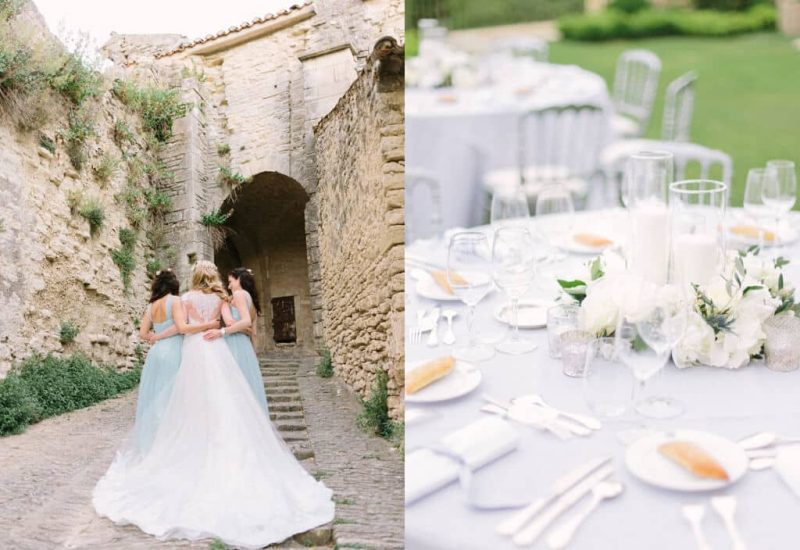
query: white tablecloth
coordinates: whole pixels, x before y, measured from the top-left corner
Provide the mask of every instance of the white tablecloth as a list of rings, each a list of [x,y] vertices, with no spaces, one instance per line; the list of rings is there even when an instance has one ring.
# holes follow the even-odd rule
[[[406,157],[407,172],[423,171],[434,175],[441,183],[443,228],[472,226],[481,223],[481,201],[480,170],[518,167],[518,119],[520,114],[532,109],[571,104],[594,104],[610,113],[610,104],[606,84],[600,76],[575,66],[535,63],[527,70],[507,77],[507,82],[473,89],[440,89],[432,90],[410,89],[406,91]],[[422,210],[426,205],[414,205],[413,216],[429,215]],[[476,145],[485,156],[485,166],[479,166],[480,160],[475,152]]]
[[[594,457],[612,455],[616,477],[626,485],[624,494],[602,505],[579,530],[570,548],[581,550],[679,550],[695,548],[690,530],[681,513],[683,503],[708,502],[710,494],[685,494],[653,488],[633,477],[623,465],[625,448],[615,439],[618,431],[643,423],[632,411],[617,420],[605,421],[604,429],[587,438],[576,438],[563,442],[546,433],[517,425],[523,438],[519,449],[478,471],[473,481],[477,493],[534,499],[544,495],[553,481],[560,475]],[[735,439],[763,430],[773,430],[785,436],[800,436],[800,371],[785,373],[773,372],[758,362],[736,371],[703,367],[679,370],[670,363],[650,384],[651,390],[680,399],[687,409],[683,417],[653,422],[654,428],[702,429]],[[407,404],[408,411],[420,408],[436,413],[437,417],[406,426],[406,452],[436,443],[442,436],[486,415],[480,411],[482,392],[502,400],[525,394],[538,393],[558,408],[589,414],[582,397],[582,381],[562,375],[560,362],[547,356],[546,329],[524,331],[524,335],[539,343],[538,350],[523,356],[498,355],[479,365],[484,380],[473,393],[452,401],[426,406]],[[494,529],[510,512],[477,512],[466,507],[459,485],[453,484],[410,505],[406,508],[406,549],[493,549],[515,548],[509,540],[495,534]],[[800,502],[771,469],[759,472],[750,471],[732,487],[712,494],[733,494],[739,498],[738,523],[750,550],[779,550],[800,548]],[[478,305],[476,325],[483,334],[507,330],[490,315],[505,299],[497,290]],[[713,549],[732,547],[718,516],[707,506],[703,527]],[[408,363],[448,354],[448,346],[429,347],[424,343],[405,345]],[[423,255],[439,265],[446,260],[444,245],[423,248],[417,243],[408,247],[407,255]],[[409,276],[406,315],[412,321],[420,307],[431,308],[435,303],[416,296]],[[466,342],[465,308],[458,302],[449,302],[460,312],[455,324],[458,343]],[[793,284],[800,285],[800,269],[790,266],[785,273]],[[800,245],[794,245],[786,256],[800,259]],[[596,211],[581,214],[588,221],[600,215]],[[534,547],[546,549],[545,536]]]

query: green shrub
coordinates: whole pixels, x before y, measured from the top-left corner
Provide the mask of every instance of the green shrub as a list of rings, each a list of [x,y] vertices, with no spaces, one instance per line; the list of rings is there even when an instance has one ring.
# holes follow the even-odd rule
[[[172,206],[172,199],[167,193],[161,190],[151,189],[144,192],[145,197],[150,211],[156,214],[162,214],[168,211]]]
[[[100,182],[104,184],[108,182],[119,171],[120,159],[105,151],[101,156],[96,165],[92,168],[95,178]]]
[[[56,145],[53,139],[43,133],[39,133],[39,146],[54,154],[56,150]]]
[[[219,165],[219,172],[218,181],[223,184],[234,186],[240,185],[248,182],[251,180],[245,177],[241,174],[233,171],[230,167],[223,165]]]
[[[387,385],[388,383],[388,375],[385,371],[381,370],[376,373],[369,398],[362,401],[363,408],[357,419],[359,426],[365,430],[387,438],[391,437],[394,426],[389,416],[387,403],[388,395]]]
[[[90,231],[93,235],[102,227],[105,217],[104,209],[99,200],[93,197],[91,197],[83,201],[78,212],[83,218],[87,220],[90,226]]]
[[[80,106],[87,98],[98,96],[101,91],[102,78],[100,74],[85,63],[77,53],[69,53],[64,56],[61,66],[50,78],[50,83],[52,87],[63,95],[76,106]]]
[[[685,35],[719,37],[764,30],[774,29],[776,17],[775,7],[763,4],[759,4],[745,12],[727,12],[672,10],[643,10],[632,14],[628,14],[615,10],[606,10],[599,13],[564,17],[558,21],[560,31],[565,39],[585,41],[597,41],[615,39],[625,39],[672,35]]]
[[[695,8],[702,10],[735,11],[742,11],[747,10],[759,3],[763,3],[759,0],[694,0],[693,3]]]
[[[0,436],[22,433],[27,426],[39,421],[43,417],[42,408],[34,395],[30,390],[24,380],[22,380],[18,373],[13,371],[0,381]]]
[[[165,267],[161,260],[158,258],[152,258],[147,262],[146,266],[146,270],[150,278],[154,278],[157,272],[161,270]]]
[[[42,419],[88,406],[136,386],[140,376],[140,368],[122,372],[105,367],[98,367],[83,355],[77,354],[70,357],[63,357],[34,355],[13,368],[6,378],[0,381],[0,435],[20,433],[29,425]]]
[[[66,143],[68,156],[74,168],[80,172],[86,160],[86,143],[89,138],[94,135],[94,124],[91,116],[86,110],[73,110],[68,113],[68,125],[66,130],[62,131],[62,135]]]
[[[567,13],[579,12],[583,10],[583,0],[441,0],[434,2],[427,0],[409,0],[405,3],[406,29],[416,28],[418,19],[434,17],[441,20],[451,29],[458,29],[509,24],[531,21],[551,20]]]
[[[146,224],[148,217],[148,211],[145,205],[145,201],[144,194],[141,189],[132,184],[128,183],[116,197],[117,199],[125,204],[125,210],[127,219],[131,226],[137,229],[141,229]]]
[[[316,373],[319,377],[324,378],[328,378],[332,377],[334,373],[331,354],[328,350],[324,350],[322,354],[320,361],[316,369]]]
[[[231,213],[229,212],[224,213],[219,210],[215,210],[203,215],[201,219],[201,224],[207,227],[215,227],[224,225],[230,217]]]
[[[180,101],[179,89],[165,89],[152,86],[141,88],[134,83],[117,79],[113,82],[112,92],[124,103],[133,109],[139,112],[142,118],[143,127],[155,137],[156,141],[162,143],[167,141],[172,135],[172,127],[175,120],[186,115],[191,104]]]
[[[229,154],[230,154],[230,146],[227,144],[219,144],[217,147],[217,152],[219,156],[225,156]]]
[[[61,344],[67,344],[71,343],[75,340],[79,333],[80,329],[78,325],[70,321],[61,321],[59,329],[59,337]]]
[[[121,148],[136,141],[134,134],[127,123],[123,120],[119,119],[115,121],[112,133],[112,137],[116,145]]]
[[[121,245],[120,249],[115,249],[111,251],[112,260],[119,269],[122,279],[124,289],[126,293],[130,290],[131,278],[136,266],[135,257],[135,249],[136,235],[133,230],[126,228],[119,228],[118,235]]]

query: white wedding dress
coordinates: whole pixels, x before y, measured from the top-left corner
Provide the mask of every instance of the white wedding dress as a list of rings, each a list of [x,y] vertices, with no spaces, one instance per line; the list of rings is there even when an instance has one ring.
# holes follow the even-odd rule
[[[175,538],[192,539],[217,538],[229,545],[244,548],[260,548],[333,520],[334,510],[331,490],[308,474],[286,446],[259,405],[223,339],[206,341],[201,333],[184,337],[181,363],[170,399],[150,449],[142,455],[131,438],[119,450],[113,462],[93,491],[93,503],[98,514],[120,524],[132,524],[160,539]],[[190,291],[182,299],[206,321],[218,315],[221,301],[217,295]]]

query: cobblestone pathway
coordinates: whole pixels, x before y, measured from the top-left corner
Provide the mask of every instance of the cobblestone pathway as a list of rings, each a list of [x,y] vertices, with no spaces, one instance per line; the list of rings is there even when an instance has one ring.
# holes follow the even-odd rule
[[[116,448],[130,429],[135,408],[136,391],[120,397],[31,426],[24,434],[0,439],[0,549],[43,550],[54,548],[98,549],[209,548],[211,541],[160,543],[132,527],[120,527],[96,516],[90,502],[91,489],[110,463]],[[403,527],[402,482],[402,461],[398,452],[381,439],[367,436],[354,427],[358,404],[354,396],[336,381],[315,378],[310,362],[301,367],[296,364],[270,364],[263,367],[272,417],[281,434],[305,467],[334,489],[337,506],[336,520],[332,524],[299,536],[273,548],[332,548],[336,542],[339,548],[401,548]]]

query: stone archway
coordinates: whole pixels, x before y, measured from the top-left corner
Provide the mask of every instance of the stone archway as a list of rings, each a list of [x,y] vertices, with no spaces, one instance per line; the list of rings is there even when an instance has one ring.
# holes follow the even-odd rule
[[[309,197],[303,187],[294,179],[276,172],[262,172],[253,177],[251,182],[243,184],[222,203],[221,212],[232,212],[227,224],[231,231],[224,244],[215,253],[215,261],[224,278],[233,267],[244,266],[252,270],[255,277],[263,314],[258,319],[258,339],[257,352],[261,354],[295,355],[314,352],[315,346],[309,282],[304,210]]]

